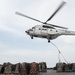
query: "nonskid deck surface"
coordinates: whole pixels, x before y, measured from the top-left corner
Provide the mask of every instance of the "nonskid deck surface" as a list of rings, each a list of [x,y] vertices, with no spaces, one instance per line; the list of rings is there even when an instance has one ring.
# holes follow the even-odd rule
[[[47,72],[42,72],[38,74],[40,75],[75,75],[75,72],[56,72],[56,70],[47,70]],[[0,74],[1,75],[20,75],[18,74]]]
[[[46,73],[42,72],[44,73],[40,73],[40,75],[75,75],[75,72],[56,72],[56,70],[47,70],[47,72]]]
[[[1,75],[20,75],[18,74],[0,74]]]

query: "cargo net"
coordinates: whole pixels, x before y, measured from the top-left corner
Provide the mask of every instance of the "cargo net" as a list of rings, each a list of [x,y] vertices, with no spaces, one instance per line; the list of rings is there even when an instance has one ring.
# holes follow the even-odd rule
[[[58,51],[58,56],[59,64],[61,62],[60,57],[60,55],[63,57],[64,61],[68,64],[67,60],[65,58],[61,52],[55,44],[51,42],[52,45],[55,46]]]

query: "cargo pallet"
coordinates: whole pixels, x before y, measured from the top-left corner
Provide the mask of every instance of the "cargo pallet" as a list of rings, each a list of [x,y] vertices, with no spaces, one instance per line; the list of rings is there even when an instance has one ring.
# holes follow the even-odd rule
[[[12,64],[8,62],[9,63],[5,63],[2,65],[0,65],[0,75],[40,75],[40,72],[47,72],[47,67],[45,62],[35,63],[37,62],[28,63],[24,62],[22,63]]]
[[[57,63],[56,66],[56,72],[75,72],[75,63],[67,63],[69,64],[64,63],[60,62],[62,63]]]

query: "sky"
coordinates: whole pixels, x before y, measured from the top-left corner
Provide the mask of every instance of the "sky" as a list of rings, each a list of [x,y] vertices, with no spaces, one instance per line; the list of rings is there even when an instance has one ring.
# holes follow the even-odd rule
[[[48,43],[47,39],[34,38],[33,41],[25,32],[25,31],[36,25],[41,25],[41,24],[37,22],[21,16],[15,14],[16,11],[20,12],[24,14],[32,17],[44,22],[48,19],[57,8],[62,1],[62,0],[0,0],[0,64],[4,63],[5,62],[17,63],[20,62],[46,62],[48,67],[54,67],[58,61],[58,50],[50,43]],[[67,30],[75,30],[75,1],[73,0],[64,0],[66,3],[66,5],[48,22],[49,23],[61,26],[68,27],[69,29]],[[75,36],[61,36],[56,39],[51,41],[59,48],[59,49],[62,53],[67,61],[70,63],[75,63]],[[61,57],[60,57],[62,62],[64,62],[63,58]]]

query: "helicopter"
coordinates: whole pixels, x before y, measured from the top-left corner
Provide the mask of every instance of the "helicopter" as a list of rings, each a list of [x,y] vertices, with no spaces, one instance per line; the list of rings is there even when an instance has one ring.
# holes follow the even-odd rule
[[[56,25],[47,23],[49,21],[53,18],[60,9],[64,6],[66,2],[62,1],[61,3],[54,13],[44,22],[41,21],[36,19],[23,14],[19,12],[15,12],[16,14],[30,19],[38,22],[42,23],[42,25],[37,25],[33,27],[30,29],[29,29],[26,31],[24,32],[27,33],[31,38],[32,39],[34,38],[32,37],[43,38],[44,38],[48,40],[48,44],[50,41],[51,40],[55,39],[59,36],[64,35],[75,35],[75,31],[69,31],[68,28]]]

